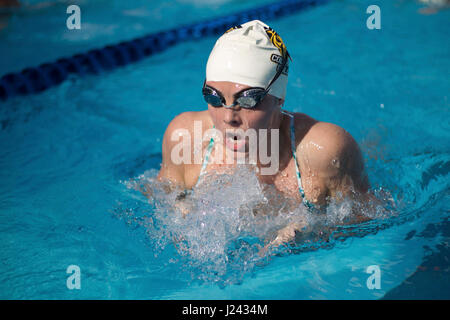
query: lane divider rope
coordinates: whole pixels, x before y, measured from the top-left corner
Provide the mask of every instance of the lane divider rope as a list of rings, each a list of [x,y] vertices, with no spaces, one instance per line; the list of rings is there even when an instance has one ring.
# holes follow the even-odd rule
[[[204,37],[221,35],[231,27],[251,20],[258,19],[264,21],[288,15],[306,8],[327,2],[329,0],[287,0],[274,3],[201,22],[182,26],[111,45],[81,53],[68,57],[59,59],[53,62],[44,63],[36,67],[29,67],[19,72],[4,74],[0,79],[0,99],[4,101],[14,96],[38,93],[55,86],[66,80],[71,73],[80,76],[88,74],[97,74],[139,61],[144,58],[163,51],[172,46],[181,42],[199,39]]]

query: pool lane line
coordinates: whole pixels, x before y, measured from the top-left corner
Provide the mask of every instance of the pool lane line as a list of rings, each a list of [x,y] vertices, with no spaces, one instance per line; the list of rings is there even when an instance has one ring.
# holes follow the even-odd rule
[[[67,79],[70,74],[82,76],[89,74],[97,74],[136,62],[155,54],[161,52],[178,43],[199,39],[209,36],[216,36],[222,34],[231,27],[255,19],[264,21],[279,18],[307,8],[328,2],[330,0],[286,0],[220,17],[216,17],[209,20],[182,26],[111,45],[66,57],[47,63],[43,63],[36,67],[28,67],[19,72],[5,74],[0,79],[0,100],[5,101],[14,96],[38,93],[60,84]]]

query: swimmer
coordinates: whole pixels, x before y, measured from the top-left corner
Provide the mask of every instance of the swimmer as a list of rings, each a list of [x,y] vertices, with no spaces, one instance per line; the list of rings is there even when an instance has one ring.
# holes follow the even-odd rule
[[[224,173],[227,169],[235,167],[236,163],[227,163],[225,155],[244,155],[245,160],[249,158],[251,138],[241,133],[248,130],[274,132],[278,131],[278,135],[271,133],[271,138],[263,139],[257,135],[257,145],[276,152],[278,167],[276,172],[268,174],[261,174],[267,165],[259,155],[254,164],[257,168],[256,172],[261,183],[272,185],[284,195],[310,207],[323,207],[332,199],[344,199],[345,197],[359,195],[364,198],[368,192],[370,185],[365,171],[362,155],[357,143],[349,133],[337,125],[319,121],[303,113],[290,112],[283,109],[288,79],[289,64],[292,60],[280,36],[266,24],[258,20],[254,20],[227,30],[217,41],[209,56],[206,67],[206,76],[202,89],[204,99],[208,106],[205,111],[181,113],[172,120],[165,131],[162,146],[162,166],[157,178],[161,181],[170,182],[174,189],[188,190],[196,187],[207,175]],[[187,159],[194,159],[199,151],[202,156],[200,162],[180,162],[173,159],[180,142],[172,136],[187,135],[194,137],[195,123],[200,124],[203,130],[212,130],[218,134],[210,139],[204,139],[198,151],[194,146],[183,150]],[[306,226],[300,222],[292,224],[281,230],[272,244],[277,245],[293,239],[295,232],[300,231]],[[277,136],[275,149],[271,143],[273,136]]]

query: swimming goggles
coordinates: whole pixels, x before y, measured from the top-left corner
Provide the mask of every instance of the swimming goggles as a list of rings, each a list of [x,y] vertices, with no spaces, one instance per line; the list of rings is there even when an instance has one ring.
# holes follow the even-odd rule
[[[242,90],[234,95],[234,100],[233,104],[229,105],[225,105],[225,99],[222,94],[215,89],[207,85],[206,84],[206,78],[203,85],[202,91],[205,101],[209,104],[214,107],[220,107],[231,108],[235,106],[235,105],[239,105],[243,108],[248,109],[252,109],[256,107],[258,103],[262,101],[269,91],[271,86],[279,77],[286,66],[289,55],[286,50],[285,58],[284,56],[283,63],[279,67],[276,74],[269,84],[266,89],[259,87],[254,87]]]

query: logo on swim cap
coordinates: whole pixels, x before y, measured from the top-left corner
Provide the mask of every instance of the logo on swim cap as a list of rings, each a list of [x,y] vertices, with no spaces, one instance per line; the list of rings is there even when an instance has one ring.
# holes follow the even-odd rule
[[[279,55],[276,54],[272,54],[270,58],[271,61],[278,64],[277,68],[277,72],[283,63],[283,57]],[[287,76],[288,74],[288,65],[286,64],[282,72],[283,74]]]
[[[263,26],[265,31],[272,43],[280,52],[282,56],[282,57],[286,57],[287,51],[287,49],[282,39],[278,33],[270,27]],[[224,32],[224,34],[228,33],[234,30],[242,28],[242,25],[238,25],[228,29],[228,30]]]
[[[238,29],[243,27],[241,25],[237,25],[237,26],[232,27],[225,32],[224,34],[225,34],[233,30]]]
[[[264,28],[272,43],[280,52],[283,57],[285,57],[287,53],[287,49],[282,39],[276,31],[269,27],[265,27],[264,25]]]

